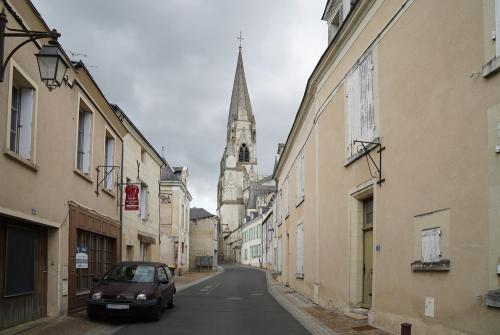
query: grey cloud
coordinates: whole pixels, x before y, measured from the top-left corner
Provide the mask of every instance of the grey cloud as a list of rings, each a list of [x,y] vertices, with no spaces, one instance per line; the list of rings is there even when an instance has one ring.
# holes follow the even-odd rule
[[[122,0],[32,0],[50,26],[56,28],[63,34],[61,41],[65,48],[89,55],[82,61],[91,66],[90,70],[110,102],[118,103],[158,151],[165,145],[167,160],[173,165],[188,165],[190,173],[189,188],[193,196],[193,205],[215,212],[219,161],[224,148],[228,108],[236,63],[238,41],[236,37],[241,29],[244,35],[243,57],[253,110],[257,121],[259,171],[262,175],[271,173],[277,143],[285,140],[300,102],[307,79],[326,46],[326,26],[320,20],[325,0],[254,0],[156,0],[144,1]]]

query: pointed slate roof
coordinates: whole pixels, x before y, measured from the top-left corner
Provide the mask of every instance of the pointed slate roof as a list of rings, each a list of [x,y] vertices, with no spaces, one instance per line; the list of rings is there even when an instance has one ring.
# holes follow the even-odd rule
[[[236,70],[231,99],[229,114],[229,118],[228,122],[230,123],[235,120],[247,120],[253,123],[255,122],[251,107],[249,95],[245,76],[242,55],[241,48],[240,46],[238,57]]]
[[[192,207],[194,208],[190,208],[190,220],[197,220],[205,218],[213,217],[214,215],[202,208]]]

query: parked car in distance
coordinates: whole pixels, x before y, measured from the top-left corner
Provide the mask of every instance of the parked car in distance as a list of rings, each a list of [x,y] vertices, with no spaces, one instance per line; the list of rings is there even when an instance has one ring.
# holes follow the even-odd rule
[[[154,320],[159,320],[163,309],[167,307],[173,308],[175,305],[175,298],[176,290],[173,276],[167,265],[161,263],[147,262],[121,262],[116,265],[100,279],[95,280],[95,284],[89,294],[87,306],[87,315],[89,319],[94,319],[102,315],[126,315],[149,316]]]

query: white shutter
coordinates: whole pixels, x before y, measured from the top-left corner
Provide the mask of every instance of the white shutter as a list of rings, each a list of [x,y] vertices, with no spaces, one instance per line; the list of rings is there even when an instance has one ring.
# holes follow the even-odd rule
[[[282,240],[280,236],[277,241],[277,269],[280,274],[282,270]]]
[[[26,159],[31,159],[32,130],[33,101],[34,99],[34,90],[29,88],[22,88],[21,91],[20,122],[19,137],[19,155]]]
[[[304,186],[305,182],[304,163],[304,153],[302,153],[300,159],[301,173],[301,177],[300,182],[301,180],[301,186],[300,190],[302,198],[304,197]]]
[[[146,212],[147,206],[147,187],[142,185],[141,184],[140,195],[140,218],[144,220],[147,218]]]
[[[429,229],[421,231],[422,255],[422,262],[434,262],[439,261],[441,252],[440,251],[440,228],[435,228],[433,229]]]
[[[360,73],[359,66],[348,75],[347,80],[347,132],[346,130],[347,138],[347,156],[350,157],[355,153],[354,148],[353,142],[356,140],[360,140]]]
[[[371,53],[362,62],[359,67],[360,71],[360,139],[364,141],[372,141],[373,139],[374,128],[373,105],[373,78],[372,74],[373,68]]]
[[[343,22],[349,13],[351,8],[351,0],[342,0],[343,4],[342,5],[342,20]]]
[[[295,177],[296,183],[296,203],[298,203],[301,197],[300,192],[301,187],[300,182],[300,158],[298,158],[295,165],[296,165],[296,179]]]
[[[303,276],[304,272],[303,271],[303,225],[301,224],[297,226],[296,243],[297,243],[296,248],[297,255],[296,260],[296,275],[299,276]]]
[[[84,112],[84,126],[83,131],[84,129],[83,138],[83,168],[82,172],[88,174],[90,170],[90,166],[91,144],[91,137],[92,117],[92,113],[88,112]]]
[[[496,30],[496,34],[495,32],[496,40],[496,55],[497,57],[500,56],[500,0],[496,0],[495,3],[495,12]]]
[[[105,161],[106,167],[107,165],[106,172],[107,176],[105,182],[105,187],[110,190],[112,189],[113,179],[112,167],[114,164],[114,142],[113,138],[107,137],[106,140],[106,163]]]

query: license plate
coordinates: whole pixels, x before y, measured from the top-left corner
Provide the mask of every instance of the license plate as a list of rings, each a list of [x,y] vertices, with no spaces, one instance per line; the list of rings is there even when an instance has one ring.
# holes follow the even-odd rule
[[[127,310],[131,307],[129,305],[123,304],[107,304],[106,307],[107,309],[122,310]]]

